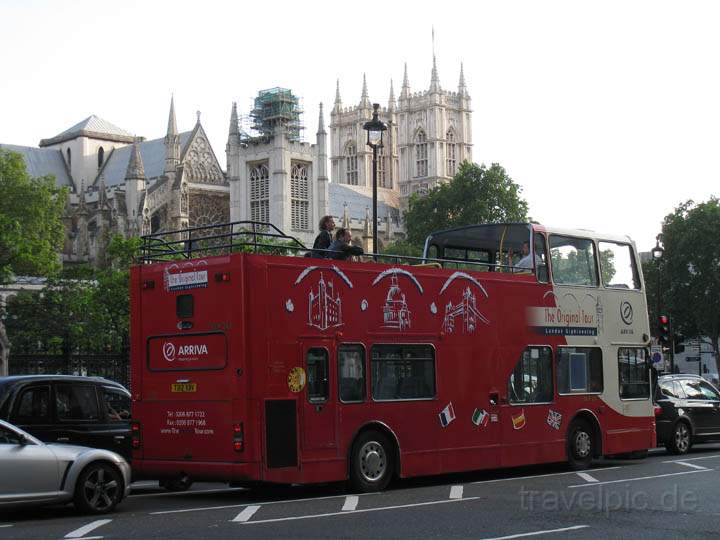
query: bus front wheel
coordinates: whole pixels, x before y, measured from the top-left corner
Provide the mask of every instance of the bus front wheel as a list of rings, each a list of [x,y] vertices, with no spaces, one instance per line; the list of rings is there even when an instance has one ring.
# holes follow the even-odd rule
[[[350,477],[352,489],[362,492],[373,492],[383,490],[390,482],[394,469],[394,453],[393,448],[387,437],[378,431],[366,431],[358,436],[352,450],[350,460]]]
[[[593,430],[587,421],[578,419],[573,422],[568,431],[567,447],[568,461],[571,469],[576,470],[581,470],[589,467],[593,458],[595,440]]]

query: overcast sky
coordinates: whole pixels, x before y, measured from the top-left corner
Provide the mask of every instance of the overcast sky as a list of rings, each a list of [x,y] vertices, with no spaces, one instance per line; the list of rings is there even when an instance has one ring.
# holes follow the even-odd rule
[[[93,113],[146,139],[164,136],[170,96],[174,92],[180,131],[192,129],[197,109],[222,167],[226,167],[225,146],[232,100],[246,114],[258,90],[276,86],[289,87],[304,100],[306,138],[314,141],[319,101],[325,103],[327,123],[338,77],[344,106],[358,103],[365,71],[371,100],[386,104],[391,76],[398,95],[406,61],[412,91],[428,89],[432,62],[431,27],[435,27],[435,48],[442,87],[456,90],[462,60],[473,107],[474,160],[479,163],[499,162],[522,188],[533,219],[548,225],[629,234],[643,251],[652,248],[663,217],[685,199],[704,200],[718,193],[720,133],[720,3],[711,1],[456,1],[316,2],[264,1],[68,1],[0,0],[0,143],[34,146]]]

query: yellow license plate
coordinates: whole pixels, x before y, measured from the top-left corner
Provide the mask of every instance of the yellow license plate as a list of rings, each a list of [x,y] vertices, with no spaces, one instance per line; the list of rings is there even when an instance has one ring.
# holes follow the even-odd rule
[[[197,383],[171,383],[171,392],[196,392],[197,388]]]

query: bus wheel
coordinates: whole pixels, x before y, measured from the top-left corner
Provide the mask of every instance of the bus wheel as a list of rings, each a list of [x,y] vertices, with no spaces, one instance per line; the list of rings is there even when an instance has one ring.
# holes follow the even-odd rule
[[[393,448],[386,436],[376,431],[365,431],[356,440],[351,454],[350,473],[351,485],[353,489],[362,492],[370,492],[381,491],[388,485],[394,470]]]
[[[570,468],[574,470],[580,470],[588,468],[593,458],[594,446],[594,434],[588,422],[583,420],[576,420],[571,425],[568,431],[568,446],[567,451]]]
[[[687,453],[691,446],[691,437],[689,425],[684,421],[679,421],[675,424],[670,437],[666,444],[667,450],[673,454],[679,455]]]

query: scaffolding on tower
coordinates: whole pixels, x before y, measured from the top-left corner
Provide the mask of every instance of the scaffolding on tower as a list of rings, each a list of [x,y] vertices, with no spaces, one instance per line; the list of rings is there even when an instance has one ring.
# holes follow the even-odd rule
[[[269,140],[273,136],[276,126],[284,126],[287,132],[288,139],[292,141],[300,141],[303,128],[300,118],[302,111],[299,98],[293,94],[290,89],[277,87],[260,91],[254,101],[254,107],[250,113],[250,127],[252,135],[247,134],[244,129],[240,136],[246,142],[254,142],[260,140]]]

